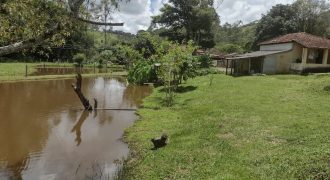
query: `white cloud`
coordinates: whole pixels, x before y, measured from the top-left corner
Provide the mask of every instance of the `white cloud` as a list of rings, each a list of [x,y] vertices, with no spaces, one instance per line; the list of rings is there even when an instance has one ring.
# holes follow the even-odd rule
[[[295,0],[224,0],[224,2],[217,8],[217,12],[220,16],[221,23],[223,24],[227,22],[232,23],[236,22],[240,20],[244,23],[248,23],[261,18],[262,14],[266,14],[269,9],[273,6],[277,4],[289,4],[293,2]]]
[[[129,3],[123,2],[120,5],[119,12],[114,13],[113,17],[113,21],[119,22],[123,22],[125,23],[124,27],[115,27],[114,30],[122,30],[126,32],[135,33],[139,30],[146,30],[150,25],[151,21],[151,17],[159,14],[160,10],[164,3],[168,2],[168,0],[131,0]]]
[[[115,27],[114,30],[122,30],[126,32],[136,33],[139,30],[146,30],[149,26],[151,21],[151,17],[160,13],[160,8],[163,7],[163,4],[168,2],[168,0],[131,0],[129,3],[123,2],[120,5],[120,11],[113,14],[113,22],[123,22],[125,23],[124,27]],[[223,24],[227,22],[232,23],[236,22],[240,20],[244,23],[248,23],[252,21],[260,19],[262,15],[266,13],[271,7],[277,4],[286,4],[291,3],[295,0],[226,0],[221,4],[215,3],[215,5],[217,12],[220,16],[221,23]]]

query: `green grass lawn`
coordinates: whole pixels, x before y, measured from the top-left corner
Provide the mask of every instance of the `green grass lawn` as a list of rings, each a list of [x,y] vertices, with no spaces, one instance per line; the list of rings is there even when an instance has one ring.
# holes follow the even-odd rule
[[[26,70],[26,64],[28,67],[28,74],[35,72],[34,66],[35,68],[36,64],[34,63],[0,63],[0,76],[25,76]]]
[[[222,75],[214,75],[213,85],[209,86],[210,76],[199,77],[188,81],[181,90],[187,90],[176,95],[176,104],[170,108],[163,107],[161,98],[165,95],[156,88],[151,96],[145,99],[144,106],[138,112],[141,116],[134,126],[128,129],[125,136],[132,150],[132,156],[126,166],[128,179],[298,179],[330,179],[330,75],[313,75],[309,76],[285,75],[258,77],[234,77]],[[152,146],[150,139],[161,135],[166,132],[169,136],[169,143],[165,148],[154,151],[150,150]]]

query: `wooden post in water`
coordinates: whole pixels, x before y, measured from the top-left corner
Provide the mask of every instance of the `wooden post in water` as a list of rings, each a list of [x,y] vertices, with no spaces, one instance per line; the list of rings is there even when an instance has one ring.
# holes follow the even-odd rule
[[[106,62],[106,74],[107,72],[107,60]]]
[[[25,66],[25,77],[27,77],[27,63]]]

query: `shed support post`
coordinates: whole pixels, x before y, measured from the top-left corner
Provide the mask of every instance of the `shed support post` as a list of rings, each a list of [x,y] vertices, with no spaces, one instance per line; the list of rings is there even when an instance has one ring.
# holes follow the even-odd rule
[[[324,49],[323,54],[323,63],[321,64],[326,65],[327,65],[328,61],[327,63],[328,59],[329,51],[328,49]]]
[[[248,72],[250,75],[251,71],[251,58],[249,58],[249,65],[248,69],[249,67]]]
[[[304,67],[306,65],[308,56],[308,48],[303,48],[302,61],[301,65],[302,64]]]
[[[229,63],[227,58],[226,61],[226,75],[228,75],[228,63]]]
[[[233,75],[233,72],[234,60],[231,60],[231,73],[230,71],[231,75]]]

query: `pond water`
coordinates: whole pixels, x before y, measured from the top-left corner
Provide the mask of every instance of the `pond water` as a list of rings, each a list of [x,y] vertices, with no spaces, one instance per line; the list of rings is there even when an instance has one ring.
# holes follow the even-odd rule
[[[82,106],[78,98],[72,89],[71,85],[75,80],[65,80],[41,81],[29,82],[7,83],[0,84],[0,179],[30,179],[34,180],[41,179],[106,179],[114,174],[120,165],[120,161],[128,155],[129,151],[127,144],[123,143],[121,138],[125,129],[133,124],[137,117],[133,111],[109,111],[85,112],[81,110]],[[126,86],[124,79],[100,78],[83,79],[82,91],[88,99],[98,98],[98,108],[137,108],[141,103],[143,98],[150,94],[150,87]]]

